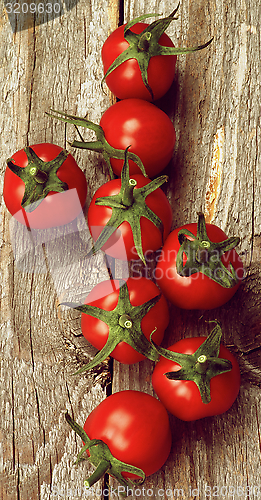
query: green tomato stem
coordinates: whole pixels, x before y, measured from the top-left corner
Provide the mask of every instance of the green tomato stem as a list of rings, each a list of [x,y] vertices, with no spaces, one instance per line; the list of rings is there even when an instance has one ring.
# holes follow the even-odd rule
[[[133,195],[133,191],[136,185],[137,185],[137,181],[134,179],[129,179],[124,188],[122,195],[122,201],[123,205],[127,207],[131,207],[133,203],[134,199]]]
[[[133,323],[130,316],[126,314],[123,314],[119,319],[119,325],[123,328],[128,328],[128,329],[132,327],[133,325]]]
[[[88,479],[84,481],[84,486],[87,488],[91,488],[91,486],[95,484],[97,481],[101,479],[106,472],[110,467],[110,462],[109,462],[106,460],[101,460],[100,464],[98,465],[96,469],[93,473]]]
[[[197,359],[197,361],[195,365],[195,369],[197,373],[201,373],[201,374],[205,373],[208,367],[208,359],[206,355],[202,354]]]
[[[34,166],[29,169],[29,174],[33,177],[36,182],[40,184],[44,184],[47,181],[48,177],[47,173],[42,170],[39,169],[35,166]]]
[[[147,52],[149,49],[149,42],[152,36],[152,33],[148,32],[144,32],[141,36],[138,42],[137,47],[138,51],[143,51]]]

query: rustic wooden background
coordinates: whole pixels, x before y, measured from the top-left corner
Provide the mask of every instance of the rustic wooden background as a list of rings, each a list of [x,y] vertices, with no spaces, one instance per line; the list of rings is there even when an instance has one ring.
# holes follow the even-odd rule
[[[178,19],[167,29],[175,44],[181,46],[197,45],[215,36],[210,48],[193,55],[179,57],[173,86],[164,99],[157,103],[172,119],[178,135],[173,160],[165,170],[171,179],[165,189],[173,209],[173,227],[196,220],[196,212],[202,208],[208,220],[220,226],[227,234],[241,236],[239,251],[245,264],[246,278],[236,296],[218,311],[183,311],[171,306],[171,321],[164,340],[165,347],[180,337],[207,334],[211,330],[206,320],[217,318],[222,322],[225,341],[237,356],[242,370],[242,386],[238,399],[226,414],[189,423],[182,422],[172,417],[173,445],[170,456],[163,469],[146,480],[143,490],[135,492],[133,498],[183,498],[189,500],[211,498],[256,499],[261,490],[260,443],[260,345],[261,306],[260,299],[260,224],[261,220],[260,185],[260,32],[261,10],[257,0],[182,0]],[[86,232],[84,220],[70,226],[68,235],[62,235],[58,254],[54,254],[52,245],[61,235],[53,233],[44,249],[41,240],[35,250],[29,248],[28,235],[16,225],[2,203],[1,236],[1,302],[0,475],[0,500],[77,500],[84,497],[83,483],[91,468],[86,463],[75,468],[73,464],[81,443],[63,419],[66,408],[82,425],[90,411],[112,391],[132,388],[153,394],[150,377],[154,364],[148,361],[129,366],[107,361],[92,373],[74,377],[73,372],[95,354],[81,335],[78,312],[58,309],[59,300],[66,294],[84,294],[97,282],[109,277],[103,256],[98,256],[91,269],[82,257]],[[126,0],[121,4],[116,0],[82,0],[64,3],[64,15],[44,23],[36,17],[27,20],[22,14],[16,18],[7,12],[11,8],[0,1],[0,108],[1,194],[6,159],[26,145],[49,141],[63,146],[76,135],[74,129],[46,116],[44,112],[53,108],[89,118],[98,123],[102,114],[114,100],[101,92],[100,82],[102,76],[101,47],[107,36],[118,24],[148,12],[170,13],[176,5],[166,0]],[[98,154],[74,150],[73,154],[86,175],[89,187],[87,205],[96,189],[108,179],[102,158]],[[89,499],[108,498],[100,493],[105,485],[100,481]],[[117,277],[127,270],[117,262],[113,270]],[[117,498],[112,492],[109,499]]]

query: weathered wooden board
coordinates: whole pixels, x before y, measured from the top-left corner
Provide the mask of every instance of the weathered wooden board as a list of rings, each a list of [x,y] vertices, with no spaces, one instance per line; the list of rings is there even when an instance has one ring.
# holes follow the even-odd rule
[[[65,422],[64,413],[66,409],[83,424],[86,415],[106,396],[106,386],[110,378],[109,364],[104,363],[102,369],[82,377],[72,375],[93,354],[81,337],[75,337],[79,332],[79,316],[70,311],[60,311],[57,306],[60,300],[69,294],[71,298],[92,287],[95,282],[109,278],[104,258],[99,258],[91,269],[84,260],[84,237],[86,232],[82,218],[68,228],[68,235],[45,231],[35,231],[34,237],[35,248],[31,245],[28,233],[13,221],[3,205],[2,215],[1,300],[1,475],[0,498],[7,500],[21,499],[30,500],[66,497],[68,489],[78,488],[80,493],[88,468],[74,468],[73,464],[79,448],[79,441]],[[98,122],[102,113],[110,104],[110,98],[101,91],[99,82],[102,72],[100,57],[101,45],[108,34],[117,24],[117,2],[82,1],[59,17],[44,24],[22,29],[23,17],[18,18],[17,30],[13,33],[6,8],[1,1],[1,68],[0,72],[1,104],[1,194],[6,159],[25,145],[50,141],[70,149],[64,138],[71,140],[75,133],[73,127],[65,132],[65,126],[46,116],[45,112],[53,108],[80,114]],[[86,175],[89,187],[88,201],[98,186],[106,181],[106,171],[97,155],[79,154],[74,155]]]
[[[165,347],[181,337],[207,334],[212,327],[206,321],[216,318],[222,322],[225,340],[239,359],[242,370],[242,389],[233,407],[224,415],[189,423],[182,422],[172,417],[173,443],[171,454],[164,468],[146,480],[142,489],[133,493],[132,498],[142,497],[200,499],[215,497],[256,499],[260,491],[260,328],[260,224],[261,220],[260,187],[260,24],[261,10],[255,0],[197,0],[184,0],[179,7],[179,19],[168,28],[168,33],[178,46],[198,45],[214,35],[214,40],[207,50],[178,58],[175,80],[167,96],[157,103],[172,119],[176,129],[177,139],[173,160],[166,170],[170,182],[164,187],[173,208],[173,228],[196,219],[196,212],[202,208],[208,221],[216,223],[228,234],[241,236],[239,250],[246,267],[246,281],[230,303],[215,311],[183,311],[171,306],[171,321],[164,340]],[[68,228],[68,233],[37,234],[37,248],[31,248],[28,238],[12,219],[2,203],[1,268],[1,325],[0,500],[53,500],[57,498],[76,500],[87,495],[82,485],[91,468],[84,464],[74,468],[73,464],[81,444],[63,420],[66,408],[82,424],[87,414],[105,397],[112,367],[107,363],[91,374],[74,377],[73,371],[95,354],[80,335],[79,313],[57,307],[61,299],[82,295],[96,282],[109,277],[103,256],[89,268],[83,257],[88,236],[83,217]],[[105,38],[117,25],[119,17],[123,14],[125,21],[144,13],[157,12],[167,16],[175,6],[166,1],[125,1],[124,5],[112,0],[64,3],[64,14],[43,24],[34,23],[26,28],[22,16],[18,19],[14,33],[7,5],[1,2],[0,51],[1,194],[6,159],[25,145],[49,141],[70,148],[66,142],[75,138],[75,130],[46,116],[44,112],[53,108],[99,121],[102,113],[113,101],[99,89],[102,70],[100,51]],[[135,389],[153,394],[150,378],[154,364],[146,361],[128,367],[113,361],[112,390]],[[94,192],[107,178],[103,160],[94,153],[71,150],[85,173],[89,187],[86,209]],[[90,498],[102,498],[103,483],[99,481]],[[120,277],[123,267],[116,262],[116,276]],[[117,498],[113,490],[109,498]]]
[[[167,96],[157,103],[173,120],[178,135],[173,160],[166,170],[169,177],[168,187],[163,187],[173,207],[173,228],[197,220],[196,211],[203,210],[208,221],[217,224],[228,234],[241,236],[239,251],[246,267],[246,280],[241,289],[230,303],[215,311],[181,311],[172,305],[170,326],[166,332],[164,346],[170,345],[182,337],[207,334],[212,327],[206,321],[217,318],[222,322],[224,339],[238,358],[242,371],[242,386],[239,397],[228,413],[188,424],[172,417],[173,443],[171,455],[162,471],[147,479],[144,493],[137,490],[135,498],[153,496],[172,499],[177,497],[192,500],[208,498],[254,498],[260,491],[260,392],[258,384],[260,380],[260,204],[260,108],[258,104],[260,61],[254,54],[260,52],[260,7],[249,2],[193,1],[181,2],[178,21],[173,21],[167,32],[177,46],[197,45],[214,36],[214,40],[208,49],[198,53],[178,58],[175,80]],[[113,385],[114,391],[132,387],[153,394],[150,379],[154,364],[145,360],[137,366],[123,366],[114,361]],[[168,2],[127,2],[125,4],[125,20],[153,11],[169,14],[171,7]]]

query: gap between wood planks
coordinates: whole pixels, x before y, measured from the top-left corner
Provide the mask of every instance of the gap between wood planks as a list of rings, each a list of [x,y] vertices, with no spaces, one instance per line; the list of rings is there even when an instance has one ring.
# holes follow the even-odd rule
[[[124,0],[119,0],[118,5],[118,12],[119,17],[118,26],[122,25],[124,22]]]

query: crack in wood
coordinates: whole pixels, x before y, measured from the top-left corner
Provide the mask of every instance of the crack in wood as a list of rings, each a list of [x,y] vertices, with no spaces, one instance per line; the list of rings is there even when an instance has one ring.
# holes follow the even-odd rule
[[[222,175],[224,158],[224,148],[225,136],[224,125],[218,129],[214,137],[212,159],[207,187],[205,197],[205,214],[206,222],[211,223],[215,217],[220,195],[222,179]]]
[[[34,73],[36,68],[36,39],[35,24],[32,29],[28,31],[33,33],[32,34],[33,38],[32,52],[33,56],[33,60],[31,74],[31,78],[29,95],[28,110],[28,122],[26,136],[26,145],[29,146],[29,138],[31,123],[32,104],[33,96],[34,77]]]
[[[251,247],[250,254],[250,265],[252,264],[253,260],[254,247],[255,231],[255,208],[256,200],[255,196],[256,192],[256,174],[257,170],[258,154],[258,146],[257,127],[256,130],[255,139],[256,147],[256,156],[255,161],[253,165],[252,178],[252,208],[251,229],[251,239],[250,243]]]

